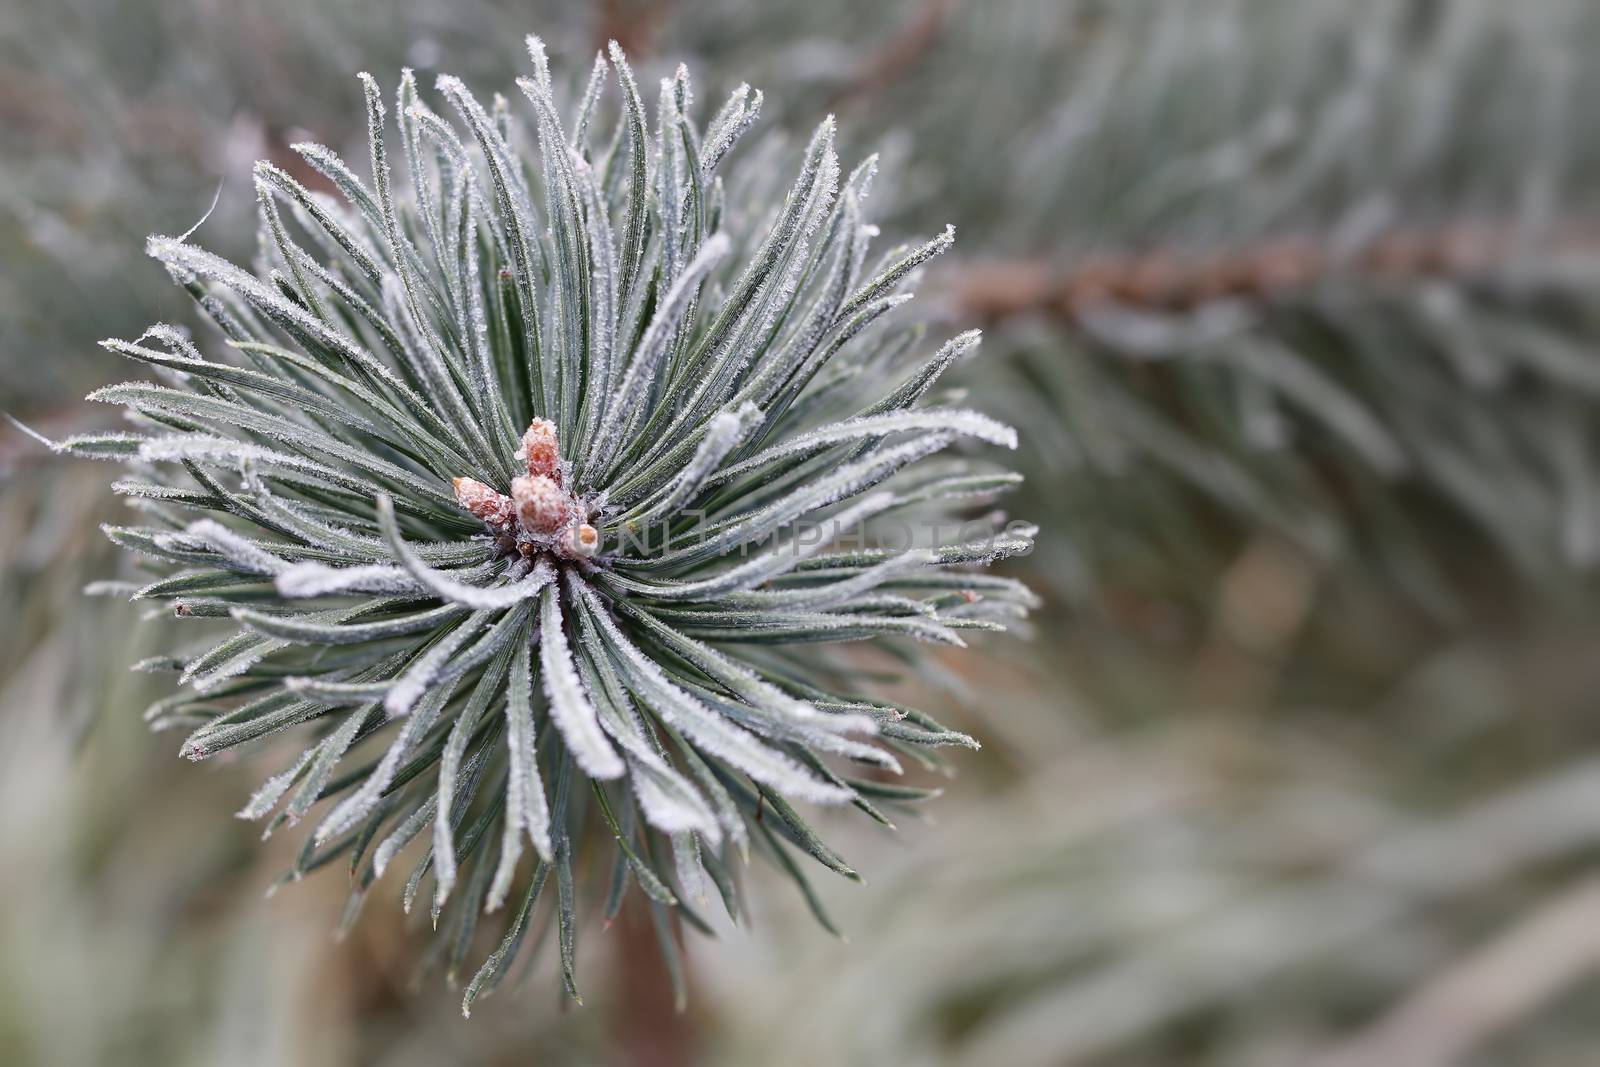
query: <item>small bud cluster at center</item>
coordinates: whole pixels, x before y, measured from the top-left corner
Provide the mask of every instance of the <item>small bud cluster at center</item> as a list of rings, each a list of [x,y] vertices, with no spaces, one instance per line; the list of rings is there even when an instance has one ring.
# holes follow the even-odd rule
[[[545,550],[568,559],[587,559],[593,557],[601,547],[598,531],[587,522],[588,508],[565,486],[556,427],[551,421],[535,417],[523,437],[521,452],[527,466],[527,474],[512,479],[508,496],[475,479],[463,477],[453,479],[456,498],[461,506],[484,522],[504,550],[516,549],[528,557]]]

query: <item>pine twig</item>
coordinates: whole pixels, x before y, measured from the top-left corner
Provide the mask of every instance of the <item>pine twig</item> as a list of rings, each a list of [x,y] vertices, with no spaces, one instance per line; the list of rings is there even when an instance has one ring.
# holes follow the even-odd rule
[[[566,133],[544,43],[527,40],[532,76],[518,81],[540,131],[526,158],[501,129],[511,123],[446,74],[430,94],[405,70],[393,97],[364,73],[369,183],[322,145],[295,149],[355,210],[340,214],[279,165],[256,165],[261,273],[256,275],[181,237],[151,236],[147,249],[197,300],[218,331],[192,334],[164,324],[105,347],[158,374],[97,390],[91,400],[124,408],[132,428],[40,439],[56,453],[132,464],[115,489],[137,503],[136,525],[105,528],[149,568],[138,598],[171,601],[173,615],[231,619],[238,629],[206,651],[167,657],[180,689],[146,714],[153,727],[189,729],[182,754],[202,760],[292,729],[307,747],[245,801],[244,817],[294,823],[328,800],[288,880],[349,855],[357,899],[430,826],[432,845],[405,885],[409,911],[429,875],[438,958],[459,974],[484,914],[510,914],[500,942],[467,983],[462,1013],[503,982],[549,884],[565,988],[574,1000],[581,867],[592,848],[616,848],[651,904],[649,918],[672,975],[682,976],[669,909],[725,870],[715,857],[744,851],[762,797],[782,842],[849,876],[791,803],[841,804],[862,799],[818,754],[899,770],[895,748],[974,742],[856,695],[865,686],[841,669],[839,691],[767,674],[765,656],[740,646],[908,638],[961,646],[960,630],[1002,630],[1034,603],[1020,583],[990,577],[981,602],[953,604],[945,591],[975,584],[968,566],[1030,549],[1034,528],[1022,523],[926,549],[826,550],[870,518],[907,506],[966,507],[975,486],[1007,487],[1009,476],[948,456],[935,477],[908,469],[966,437],[1015,449],[1017,431],[971,409],[917,406],[939,375],[977,336],[956,337],[905,386],[900,347],[872,321],[902,303],[912,260],[893,260],[839,300],[871,233],[858,222],[865,172],[841,181],[832,118],[816,127],[764,241],[740,233],[769,214],[752,204],[717,224],[704,192],[754,114],[744,89],[698,128],[687,69],[665,82],[653,124],[621,47],[608,49],[621,101],[612,159],[595,158],[587,109]],[[638,810],[638,833],[592,833],[568,783],[583,779],[608,817],[605,783]],[[849,329],[852,392],[830,390],[829,363]],[[352,751],[381,730],[386,748],[363,765]],[[732,173],[719,196],[761,196]],[[546,197],[531,197],[524,175],[536,161]],[[724,258],[760,244],[742,269]],[[482,151],[483,170],[467,164],[467,143]],[[730,911],[736,888],[717,883]]]
[[[1264,300],[1307,289],[1340,275],[1392,283],[1444,277],[1463,279],[1482,275],[1505,265],[1524,249],[1523,235],[1515,225],[1501,222],[1464,222],[1443,227],[1392,230],[1351,249],[1340,249],[1328,235],[1287,235],[1205,253],[1166,249],[1091,257],[1066,270],[1033,259],[970,265],[952,286],[954,303],[969,317],[991,322],[1028,314],[1046,314],[1072,321],[1094,307],[1110,303],[1147,310],[1183,312],[1221,298]],[[1541,244],[1542,253],[1570,254],[1594,251],[1600,236],[1593,222],[1562,228],[1560,239]]]

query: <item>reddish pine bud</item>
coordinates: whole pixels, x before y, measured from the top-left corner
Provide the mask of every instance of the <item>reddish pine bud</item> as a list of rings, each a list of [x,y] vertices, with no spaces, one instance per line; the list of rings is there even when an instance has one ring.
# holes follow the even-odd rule
[[[529,534],[549,536],[557,533],[570,522],[574,509],[572,500],[554,479],[541,475],[515,478],[512,483],[512,498],[523,527]]]
[[[569,555],[588,559],[597,554],[600,548],[600,540],[598,532],[593,526],[587,523],[580,523],[570,530],[567,539],[567,547]]]
[[[534,418],[523,437],[523,451],[530,479],[542,476],[561,484],[559,441],[555,424],[547,419]]]
[[[457,501],[468,511],[477,517],[497,533],[509,530],[515,521],[515,510],[512,500],[484,483],[468,477],[457,477],[452,480]]]

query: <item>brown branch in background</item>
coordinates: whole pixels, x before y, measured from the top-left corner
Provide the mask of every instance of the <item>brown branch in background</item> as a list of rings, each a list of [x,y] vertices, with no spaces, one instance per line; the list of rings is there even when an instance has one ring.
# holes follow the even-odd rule
[[[892,84],[915,67],[938,42],[943,34],[954,6],[954,0],[922,0],[902,25],[866,57],[856,74],[839,87],[830,100],[829,108],[842,109]]]
[[[688,1067],[697,1062],[698,1027],[676,1002],[671,978],[660,952],[648,902],[635,892],[624,906],[613,929],[616,976],[614,993],[619,1009],[618,1032],[624,1035],[618,1061],[626,1067]]]
[[[1542,904],[1488,943],[1428,981],[1377,1022],[1314,1061],[1317,1067],[1362,1067],[1379,1064],[1438,1067],[1460,1063],[1483,1043],[1528,1017],[1600,969],[1600,878],[1590,877]]]
[[[1135,254],[1097,256],[1065,269],[1037,260],[973,264],[957,276],[951,293],[958,308],[970,317],[991,321],[1027,314],[1046,314],[1074,320],[1096,305],[1108,303],[1154,311],[1182,312],[1220,298],[1266,299],[1313,286],[1332,277],[1355,275],[1382,281],[1405,281],[1433,277],[1469,277],[1509,261],[1520,248],[1520,234],[1512,224],[1466,223],[1434,229],[1397,230],[1381,235],[1352,250],[1335,250],[1330,241],[1311,236],[1286,236],[1207,253],[1189,253],[1164,250]],[[1600,233],[1592,226],[1566,229],[1553,248],[1542,244],[1541,252],[1595,249]]]
[[[609,41],[615,40],[634,61],[651,53],[656,39],[664,25],[670,20],[672,5],[671,0],[597,0],[596,8],[595,44],[602,50]]]

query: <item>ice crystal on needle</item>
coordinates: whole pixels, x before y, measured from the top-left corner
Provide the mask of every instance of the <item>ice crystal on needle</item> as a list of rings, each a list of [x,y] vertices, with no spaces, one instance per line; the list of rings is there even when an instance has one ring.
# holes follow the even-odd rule
[[[504,100],[487,110],[456,78],[440,77],[431,101],[405,71],[393,109],[399,152],[376,80],[362,74],[369,128],[368,178],[321,145],[296,147],[339,197],[314,192],[276,165],[256,166],[262,257],[252,274],[182,238],[152,237],[149,250],[194,297],[214,328],[202,342],[165,325],[108,346],[154,373],[92,395],[128,409],[132,431],[72,437],[56,447],[129,465],[118,484],[145,522],[107,530],[150,574],[134,597],[167,603],[201,635],[172,656],[180,690],[148,711],[155,727],[189,731],[182,752],[195,760],[285,734],[303,749],[248,799],[241,814],[275,828],[314,818],[292,879],[344,856],[354,873],[349,919],[391,864],[414,856],[402,901],[426,894],[452,975],[472,951],[481,914],[513,904],[501,941],[469,982],[464,1007],[499,983],[532,925],[552,920],[571,992],[579,851],[607,850],[610,874],[590,861],[609,917],[637,882],[658,922],[707,926],[701,909],[712,892],[738,917],[736,865],[753,849],[777,862],[814,902],[795,853],[854,876],[793,804],[852,805],[879,822],[929,791],[889,781],[907,760],[931,764],[936,746],[974,743],[915,710],[872,697],[855,658],[830,643],[875,639],[908,663],[921,643],[961,644],[961,631],[1000,629],[1030,606],[1029,592],[979,565],[1027,548],[1032,530],[985,509],[1016,478],[973,457],[935,457],[960,440],[1015,447],[1012,429],[932,397],[939,375],[978,340],[967,333],[918,360],[919,329],[892,315],[921,264],[949,245],[949,233],[868,263],[873,229],[861,214],[872,162],[841,178],[830,119],[806,143],[787,196],[757,204],[720,171],[755,120],[762,98],[741,86],[702,128],[695,124],[688,72],[662,80],[653,124],[620,49],[598,59],[573,123],[562,122],[542,47],[530,39],[533,76],[519,80],[532,136]]]

